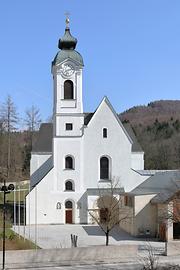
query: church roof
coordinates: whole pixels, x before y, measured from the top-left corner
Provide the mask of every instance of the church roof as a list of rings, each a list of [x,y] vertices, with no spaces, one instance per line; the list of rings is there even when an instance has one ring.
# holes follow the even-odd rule
[[[51,170],[53,167],[53,157],[51,156],[36,170],[35,171],[31,176],[30,187],[31,191]]]
[[[84,116],[84,125],[87,126],[94,114],[95,113],[85,113]]]
[[[180,171],[176,170],[171,170],[173,171],[166,171],[162,172],[160,171],[155,174],[147,179],[142,183],[130,192],[129,191],[129,195],[137,196],[139,195],[158,194],[151,200],[153,203],[164,202],[177,190],[179,190],[180,185],[179,180],[180,182]]]
[[[130,124],[128,123],[123,123],[123,125],[129,135],[133,142],[132,147],[132,151],[135,152],[143,152],[143,150],[137,139],[137,137],[136,137],[134,132]]]
[[[52,63],[52,65],[57,65],[68,59],[70,59],[74,61],[79,63],[80,65],[84,66],[83,59],[79,52],[78,52],[75,50],[62,50],[58,52],[54,59]]]
[[[39,130],[37,140],[33,143],[32,152],[51,153],[52,151],[52,143],[53,131],[53,127],[52,123],[42,123]]]
[[[39,133],[37,138],[35,142],[33,143],[32,152],[45,153],[51,153],[52,151],[52,147],[53,129],[53,124],[51,123],[42,123],[40,127]],[[143,152],[143,151],[134,133],[132,128],[129,123],[124,123],[123,125],[133,142],[132,147],[132,151],[135,152]],[[91,119],[94,114],[95,113],[85,113],[84,120],[84,125],[86,125],[87,126]]]

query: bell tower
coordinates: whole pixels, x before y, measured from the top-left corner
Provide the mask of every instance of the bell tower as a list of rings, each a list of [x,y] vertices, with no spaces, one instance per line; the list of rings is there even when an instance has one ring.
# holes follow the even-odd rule
[[[72,36],[70,32],[69,22],[69,18],[66,18],[66,25],[65,32],[63,37],[59,39],[58,48],[60,49],[54,59],[52,63],[52,70],[54,86],[54,100],[53,113],[54,135],[55,137],[68,136],[80,136],[82,132],[83,119],[83,112],[82,89],[82,72],[84,64],[82,56],[75,50],[77,42],[77,39]]]

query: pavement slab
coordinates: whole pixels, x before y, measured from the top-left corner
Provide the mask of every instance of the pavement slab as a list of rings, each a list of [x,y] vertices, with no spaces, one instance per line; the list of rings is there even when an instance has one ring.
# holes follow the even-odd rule
[[[77,240],[78,247],[84,247],[101,245],[105,245],[105,236],[102,230],[96,225],[39,225],[35,226],[34,224],[30,226],[17,226],[13,227],[14,231],[24,237],[32,241],[37,244],[41,248],[45,249],[58,248],[71,248],[71,234],[78,235],[78,242]],[[109,239],[109,245],[118,245],[129,244],[138,245],[141,250],[147,244],[147,240],[133,237],[129,234],[120,228],[118,227],[111,231]],[[149,239],[148,242],[161,253],[164,249],[164,243],[155,241]]]

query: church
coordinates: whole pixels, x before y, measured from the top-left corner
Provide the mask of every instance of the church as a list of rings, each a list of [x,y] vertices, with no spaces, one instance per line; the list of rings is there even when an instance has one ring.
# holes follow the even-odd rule
[[[107,189],[110,182],[114,179],[119,179],[121,194],[126,194],[126,197],[133,197],[134,207],[137,207],[138,203],[136,199],[140,192],[147,198],[141,197],[140,204],[145,200],[145,205],[150,203],[150,200],[160,192],[146,188],[147,194],[138,189],[148,179],[156,176],[156,171],[144,171],[144,153],[129,123],[122,123],[118,115],[107,97],[103,97],[99,105],[94,112],[88,113],[84,112],[83,107],[83,73],[84,65],[83,58],[80,53],[76,51],[77,39],[70,34],[69,19],[66,19],[66,26],[64,35],[59,40],[58,46],[59,50],[52,62],[53,90],[54,94],[53,109],[53,119],[52,123],[43,123],[40,128],[37,140],[34,144],[31,155],[30,174],[31,175],[30,182],[31,189],[26,198],[26,224],[85,224],[92,223],[91,217],[88,213],[88,209],[96,208],[100,189]],[[154,219],[148,216],[146,211],[146,214],[140,218],[145,224],[143,225],[145,232],[152,231],[154,235],[157,230],[157,225]],[[131,234],[136,235],[140,232],[142,225],[138,219],[136,229],[134,220],[128,230]]]

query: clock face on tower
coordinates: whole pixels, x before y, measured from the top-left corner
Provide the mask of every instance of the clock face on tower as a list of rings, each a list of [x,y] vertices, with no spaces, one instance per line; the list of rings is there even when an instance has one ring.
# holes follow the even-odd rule
[[[74,68],[71,64],[65,63],[62,68],[62,72],[64,76],[65,75],[67,77],[71,76],[74,72]]]

